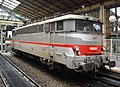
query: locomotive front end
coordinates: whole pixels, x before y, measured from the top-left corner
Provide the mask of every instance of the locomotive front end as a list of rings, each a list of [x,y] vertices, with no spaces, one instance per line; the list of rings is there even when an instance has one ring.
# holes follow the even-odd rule
[[[109,58],[109,55],[103,54],[103,41],[102,28],[102,24],[100,22],[86,21],[77,20],[75,21],[76,25],[75,28],[77,32],[75,33],[70,34],[70,36],[72,40],[75,44],[73,45],[72,49],[74,53],[74,56],[70,56],[66,54],[67,56],[66,55],[67,61],[67,67],[74,69],[77,71],[88,71],[95,70],[99,69],[99,68],[104,66],[107,65],[110,67],[114,67],[115,65],[115,61],[111,61]]]
[[[102,36],[100,35],[96,36],[98,35],[88,35],[84,36],[88,39],[85,40],[82,39],[82,35],[81,38],[81,40],[83,40],[82,42],[84,43],[84,45],[82,44],[78,45],[74,45],[72,49],[74,53],[74,56],[72,56],[65,54],[67,61],[67,66],[70,68],[75,69],[75,71],[90,71],[99,69],[101,67],[105,67],[103,66],[108,65],[110,67],[114,67],[115,65],[115,61],[111,61],[109,57],[109,55],[104,54],[103,50],[102,49],[102,43],[100,39],[102,39]],[[95,36],[99,37],[93,40],[91,38],[91,42],[90,39],[90,38],[95,37]],[[80,35],[82,34],[78,34]],[[86,41],[88,40],[90,41]]]

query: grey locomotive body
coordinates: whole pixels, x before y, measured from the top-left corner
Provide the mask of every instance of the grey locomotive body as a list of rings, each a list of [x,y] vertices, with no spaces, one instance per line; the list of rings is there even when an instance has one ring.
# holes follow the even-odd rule
[[[84,16],[70,14],[68,15],[67,15],[51,19],[50,19],[40,22],[28,25],[23,27],[17,28],[13,30],[13,49],[14,49],[16,53],[21,52],[23,52],[31,54],[36,56],[39,57],[39,60],[53,67],[56,67],[55,63],[61,64],[66,66],[71,69],[73,69],[77,71],[82,71],[80,70],[86,71],[90,71],[96,69],[94,68],[99,68],[104,65],[108,65],[112,67],[115,66],[115,61],[109,61],[108,55],[104,55],[102,49],[103,44],[102,27],[102,23],[101,23],[96,19],[92,17]]]

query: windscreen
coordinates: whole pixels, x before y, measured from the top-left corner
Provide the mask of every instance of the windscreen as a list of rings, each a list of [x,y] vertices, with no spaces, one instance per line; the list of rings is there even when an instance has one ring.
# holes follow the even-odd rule
[[[98,22],[91,21],[87,20],[75,20],[75,30],[83,31],[88,32],[93,32],[102,33],[102,23]]]

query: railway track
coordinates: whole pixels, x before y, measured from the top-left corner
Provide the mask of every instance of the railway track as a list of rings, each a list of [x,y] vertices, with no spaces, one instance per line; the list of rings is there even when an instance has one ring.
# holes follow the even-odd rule
[[[69,79],[72,81],[77,84],[78,84],[83,87],[120,87],[120,74],[119,73],[115,73],[108,70],[104,70],[96,73],[86,73],[86,75],[84,71],[84,74],[78,73],[74,74],[76,75],[71,78]]]
[[[1,53],[0,55],[0,59],[1,57],[0,63],[1,61],[0,65],[1,64],[0,70],[0,74],[1,80],[0,81],[3,82],[4,86],[1,86],[0,84],[0,87],[42,87],[33,80],[26,74],[21,70],[7,58],[3,55]]]
[[[7,87],[7,85],[0,71],[0,87]]]
[[[98,74],[99,74],[110,77],[111,78],[115,79],[119,81],[120,81],[120,73],[117,73],[110,70],[105,69],[103,70],[98,72]]]
[[[91,73],[86,73],[86,75],[84,71],[83,73],[78,73],[74,72],[71,76],[67,78],[63,76],[63,75],[58,73],[57,75],[57,72],[52,70],[46,69],[48,73],[50,70],[50,74],[52,74],[57,77],[60,78],[65,79],[67,80],[65,81],[72,82],[79,85],[79,86],[76,87],[120,87],[119,83],[119,79],[118,81],[119,77],[118,76],[120,75],[116,73],[113,74],[112,75],[110,71],[107,72],[106,70],[106,73],[104,69],[103,71],[105,72],[99,71],[101,72],[96,73],[96,78],[95,75]],[[110,75],[111,76],[106,76],[106,75]],[[116,83],[117,81],[117,85]],[[109,73],[111,74],[108,74]],[[112,76],[114,77],[111,77]]]
[[[110,84],[106,82],[104,81],[106,80],[102,81],[94,76],[87,73],[85,74],[87,75],[84,75],[80,76],[82,75],[78,76],[77,74],[77,77],[71,78],[69,79],[72,81],[77,84],[78,84],[83,87],[115,87],[115,85]]]
[[[120,87],[120,73],[117,73],[107,70],[104,69],[103,71],[97,72],[97,80],[98,80],[105,83],[112,85],[115,87]]]

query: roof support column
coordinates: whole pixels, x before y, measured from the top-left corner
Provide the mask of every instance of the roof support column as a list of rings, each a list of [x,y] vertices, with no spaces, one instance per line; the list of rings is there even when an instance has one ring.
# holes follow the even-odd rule
[[[104,8],[104,5],[101,5],[100,7],[99,18],[102,23],[103,23],[103,27],[104,39],[106,39],[110,32],[109,25],[110,24],[109,19],[110,13],[110,9],[108,9]]]
[[[1,36],[0,34],[1,38],[0,37],[1,41],[0,39],[1,43],[0,41],[1,52],[3,52],[3,41],[4,39],[3,34],[3,30],[7,27],[4,25],[0,25],[0,30]]]
[[[106,38],[106,24],[105,15],[106,17],[105,11],[104,4],[101,4],[100,7],[99,14],[99,18],[100,20],[103,24],[103,28],[102,33],[104,33],[103,39],[104,38]]]
[[[100,6],[99,14],[99,18],[100,20],[103,24],[103,28],[102,32],[104,35],[103,34],[103,39],[106,39],[108,32],[106,31],[109,31],[108,26],[108,21],[109,17],[108,19],[109,15],[109,10],[107,9],[105,9],[103,2]],[[104,41],[103,45],[106,46],[106,41]]]
[[[1,53],[3,50],[3,37],[2,32],[3,34],[3,30],[0,24],[0,28],[1,36],[1,44],[0,42],[1,46],[0,44],[1,48]]]

